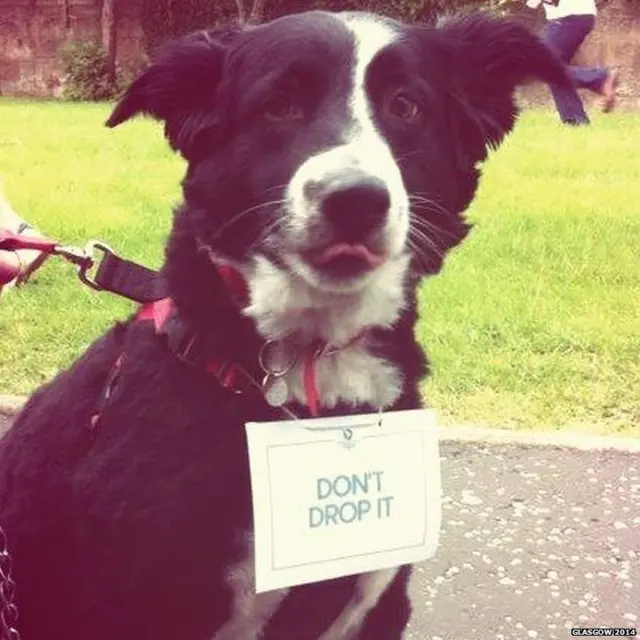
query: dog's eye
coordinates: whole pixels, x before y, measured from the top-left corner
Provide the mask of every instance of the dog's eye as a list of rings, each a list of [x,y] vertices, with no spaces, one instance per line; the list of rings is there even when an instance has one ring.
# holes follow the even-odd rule
[[[303,114],[303,110],[301,105],[289,96],[282,94],[270,99],[265,105],[263,111],[266,116],[273,120],[293,120],[301,118]]]
[[[389,101],[387,107],[388,110],[391,115],[408,123],[416,122],[421,117],[421,111],[420,106],[417,102],[410,98],[406,94],[400,93],[396,93]]]

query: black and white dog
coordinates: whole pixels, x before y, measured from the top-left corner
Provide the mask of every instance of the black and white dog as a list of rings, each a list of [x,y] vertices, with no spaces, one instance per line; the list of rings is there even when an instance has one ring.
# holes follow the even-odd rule
[[[105,640],[398,639],[409,619],[409,566],[256,595],[253,588],[252,517],[244,423],[281,419],[281,409],[266,402],[261,354],[267,340],[277,361],[279,350],[297,354],[284,384],[286,410],[302,416],[420,408],[419,382],[427,374],[427,362],[415,339],[416,288],[422,276],[438,273],[446,253],[463,239],[469,230],[462,217],[476,190],[480,164],[516,121],[513,90],[527,78],[566,83],[563,67],[537,38],[517,24],[478,15],[455,20],[436,28],[405,25],[369,14],[308,12],[253,27],[197,33],[167,48],[128,90],[107,123],[113,127],[140,113],[162,120],[169,143],[187,160],[183,205],[177,210],[163,269],[171,299],[109,330],[75,364],[35,394],[0,445],[0,520],[12,555],[21,640]],[[192,337],[189,354],[171,345],[170,320]],[[309,384],[302,365],[312,361],[314,385]]]

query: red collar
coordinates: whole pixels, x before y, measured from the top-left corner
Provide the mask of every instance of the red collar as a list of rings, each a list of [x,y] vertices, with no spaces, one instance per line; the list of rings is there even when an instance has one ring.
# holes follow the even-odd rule
[[[200,342],[198,336],[190,332],[185,325],[178,323],[171,326],[171,319],[176,317],[174,304],[171,298],[166,298],[142,305],[136,316],[136,321],[153,321],[157,334],[166,334],[169,347],[178,358],[199,367],[215,377],[224,388],[237,393],[245,393],[251,385],[264,392],[263,388],[246,370],[236,363],[224,361],[214,356],[204,359],[198,349]],[[306,398],[306,404],[312,417],[319,415],[320,401],[317,387],[315,362],[328,353],[327,343],[316,343],[303,358],[303,381]],[[245,280],[237,270],[227,265],[218,265],[218,271],[234,297],[242,307],[249,301],[248,290]],[[357,336],[350,344],[354,342],[362,336]]]

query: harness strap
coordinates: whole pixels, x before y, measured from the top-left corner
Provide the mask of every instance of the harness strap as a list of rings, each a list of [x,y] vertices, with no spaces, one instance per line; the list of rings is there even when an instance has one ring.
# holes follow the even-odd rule
[[[169,350],[181,361],[214,376],[225,389],[239,393],[247,389],[247,384],[242,385],[241,380],[246,377],[237,365],[216,357],[212,355],[212,345],[191,329],[177,314],[171,298],[165,298],[143,306],[136,316],[136,322],[152,320],[157,334],[165,337]]]

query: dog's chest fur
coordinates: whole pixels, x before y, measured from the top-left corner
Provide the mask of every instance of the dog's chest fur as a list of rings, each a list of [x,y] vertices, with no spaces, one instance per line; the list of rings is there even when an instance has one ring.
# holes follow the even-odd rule
[[[370,339],[365,332],[372,327],[390,328],[404,309],[405,299],[404,283],[409,258],[403,257],[388,263],[367,285],[363,290],[353,294],[331,294],[313,289],[300,279],[294,279],[264,258],[256,259],[252,270],[247,275],[251,302],[243,313],[253,319],[259,332],[265,339],[276,341],[274,354],[278,360],[288,359],[281,352],[287,349],[287,338],[294,336],[303,344],[319,340],[325,342],[329,352],[316,360],[315,377],[320,402],[323,407],[330,409],[340,403],[352,406],[367,405],[382,409],[391,406],[401,394],[403,380],[399,368],[384,358],[373,353]],[[289,391],[289,400],[306,404],[303,358],[298,358],[295,364],[284,377]]]

